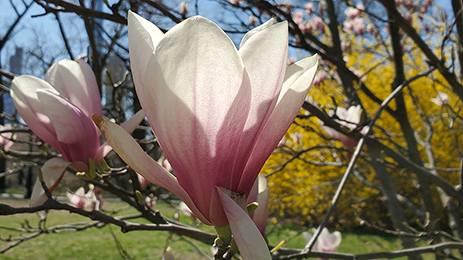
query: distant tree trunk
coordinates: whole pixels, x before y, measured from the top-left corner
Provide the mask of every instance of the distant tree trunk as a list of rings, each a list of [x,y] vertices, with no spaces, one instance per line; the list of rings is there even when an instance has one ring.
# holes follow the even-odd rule
[[[386,197],[386,201],[389,212],[390,212],[392,221],[395,229],[406,232],[408,231],[404,223],[409,223],[406,218],[404,212],[400,203],[397,198],[397,194],[395,186],[392,178],[387,170],[383,164],[377,161],[378,158],[381,158],[381,151],[376,147],[372,146],[368,146],[368,150],[372,158],[370,162],[376,173],[376,177],[381,183],[382,194]],[[403,248],[412,248],[417,247],[413,237],[401,236],[402,244]],[[409,257],[410,260],[418,260],[422,259],[420,255],[410,256]]]
[[[6,176],[2,176],[4,177],[0,177],[0,193],[4,193],[5,192],[7,187],[6,182]],[[6,158],[3,156],[1,156],[0,159],[0,173],[1,173],[5,172],[6,168]],[[0,96],[0,111],[4,112],[4,107],[3,96]],[[2,115],[0,118],[0,124],[3,125],[4,123],[4,119]],[[1,76],[0,78],[0,84],[2,83]]]

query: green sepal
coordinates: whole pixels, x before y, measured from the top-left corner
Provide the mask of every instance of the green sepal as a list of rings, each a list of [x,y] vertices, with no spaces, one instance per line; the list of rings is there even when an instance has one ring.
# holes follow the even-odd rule
[[[250,214],[255,211],[258,207],[259,206],[257,202],[253,202],[247,205],[247,210],[248,214]]]
[[[215,229],[218,236],[215,240],[214,243],[215,246],[225,246],[230,244],[232,237],[230,226],[227,223],[227,225],[220,227],[218,227],[214,226]]]

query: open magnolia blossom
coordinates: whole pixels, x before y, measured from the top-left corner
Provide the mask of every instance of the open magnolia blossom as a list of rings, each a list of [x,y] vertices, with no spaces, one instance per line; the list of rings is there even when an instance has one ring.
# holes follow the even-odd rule
[[[215,226],[219,236],[226,243],[230,242],[231,232],[243,259],[271,259],[267,246],[257,227],[247,213],[246,203],[257,175],[293,121],[306,97],[316,71],[318,58],[314,56],[301,60],[287,67],[288,31],[287,22],[276,23],[272,20],[245,34],[238,51],[230,39],[216,24],[205,18],[197,16],[190,18],[175,26],[165,34],[153,24],[130,11],[128,18],[129,43],[132,71],[136,89],[142,106],[154,132],[175,174],[171,174],[145,153],[130,135],[110,122],[94,116],[95,121],[113,148],[125,162],[151,182],[170,190],[186,203],[196,217],[206,224]]]
[[[313,251],[326,252],[335,252],[339,246],[342,240],[341,232],[337,231],[331,233],[326,229],[328,228],[324,228],[317,239],[312,249]],[[307,232],[303,232],[303,236],[305,240],[306,240],[308,244],[314,234],[312,234]]]
[[[360,122],[361,118],[362,109],[360,105],[355,106],[351,106],[348,110],[342,107],[337,107],[335,112],[338,119],[333,120],[351,130],[356,129]],[[340,141],[349,149],[353,148],[357,145],[358,141],[345,135],[345,134],[339,132],[329,127],[324,125],[322,121],[319,121],[324,131],[330,136]],[[328,113],[330,117],[334,116],[334,111],[329,111]]]
[[[62,154],[64,159],[54,158],[47,162],[42,169],[44,179],[50,192],[52,192],[68,167],[80,172],[85,172],[89,170],[90,158],[97,165],[111,149],[107,143],[100,145],[100,132],[91,119],[92,114],[102,115],[101,99],[95,77],[89,65],[80,58],[78,61],[64,60],[54,63],[47,72],[44,80],[28,75],[18,76],[13,79],[11,89],[11,95],[17,110],[28,126],[35,134]],[[45,201],[46,197],[38,179],[31,197],[31,205],[39,205]],[[141,111],[122,125],[129,132],[134,130],[143,118],[145,114]]]

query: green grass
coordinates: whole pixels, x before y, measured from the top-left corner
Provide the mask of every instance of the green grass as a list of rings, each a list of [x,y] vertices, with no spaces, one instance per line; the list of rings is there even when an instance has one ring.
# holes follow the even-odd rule
[[[126,253],[133,259],[161,259],[165,248],[168,244],[172,249],[176,259],[205,259],[198,250],[209,256],[211,255],[210,246],[193,240],[164,232],[148,231],[138,231],[122,233],[118,227],[113,225],[100,228],[92,228],[77,232],[63,232],[59,234],[43,234],[33,239],[28,240],[0,255],[0,259],[10,260],[31,259],[35,260],[48,259],[123,259],[117,248],[113,233]],[[339,248],[339,252],[360,254],[401,249],[400,241],[396,238],[356,232],[358,233],[343,233],[343,240]],[[276,226],[269,237],[270,244],[275,245],[284,239],[288,241],[283,247],[296,248],[303,248],[306,243],[300,234],[301,230],[297,226],[292,228]],[[37,227],[40,218],[35,214],[22,214],[10,216],[0,216],[0,227],[19,228],[27,222],[33,227]],[[46,226],[51,227],[57,225],[80,222],[91,222],[84,217],[63,211],[51,211],[48,216]],[[173,217],[174,209],[165,204],[157,204],[154,209],[159,209],[164,216]],[[108,210],[117,210],[125,207],[125,203],[112,203],[106,202],[102,208]],[[0,229],[0,237],[4,239],[10,237],[18,237],[20,233],[10,230]],[[27,205],[25,201],[8,199],[1,202],[17,206]],[[117,213],[117,215],[131,215],[137,213],[133,208]],[[191,224],[193,220],[181,214],[180,220],[185,223]],[[200,228],[209,232],[213,232],[213,228],[201,224]],[[8,242],[0,241],[0,249],[6,248]]]

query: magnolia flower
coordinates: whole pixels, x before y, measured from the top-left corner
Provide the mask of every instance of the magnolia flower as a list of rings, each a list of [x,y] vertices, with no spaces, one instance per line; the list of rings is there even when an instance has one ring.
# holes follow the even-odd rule
[[[258,20],[256,16],[252,15],[250,15],[249,18],[249,22],[250,26],[255,26]]]
[[[72,205],[73,205],[77,208],[83,209],[85,204],[86,204],[85,191],[83,187],[81,187],[74,193],[66,192],[66,195]]]
[[[353,19],[357,17],[361,14],[362,11],[356,8],[352,7],[347,7],[345,10],[345,14],[349,19]]]
[[[351,43],[349,41],[343,40],[341,42],[341,47],[342,51],[347,51],[351,45]]]
[[[297,25],[301,26],[303,21],[303,12],[301,11],[293,11],[291,15],[293,20]]]
[[[318,86],[320,86],[321,82],[322,82],[327,79],[328,79],[329,76],[327,72],[323,70],[321,70],[315,77],[313,83],[313,85]]]
[[[147,188],[149,183],[148,180],[147,180],[141,175],[137,173],[137,176],[139,184],[142,189],[146,189]]]
[[[337,119],[333,120],[347,128],[352,130],[356,128],[360,121],[361,117],[362,109],[360,105],[355,106],[351,106],[348,110],[342,107],[337,107],[336,112]],[[319,121],[324,131],[330,136],[340,141],[349,149],[353,148],[357,145],[358,141],[343,134],[327,126],[323,126],[323,122]],[[333,117],[334,112],[329,110],[328,114]]]
[[[431,98],[430,101],[441,107],[445,106],[445,103],[447,103],[449,99],[449,95],[447,93],[440,91],[436,94],[438,95],[434,98]]]
[[[185,215],[191,217],[194,221],[196,218],[196,216],[194,214],[186,204],[182,201],[182,203],[181,201],[178,207],[177,206],[178,211]]]
[[[314,16],[310,21],[312,25],[311,26],[312,29],[317,30],[321,33],[324,33],[325,29],[325,25],[322,19],[318,16]]]
[[[167,188],[179,197],[203,223],[215,226],[220,237],[229,242],[230,231],[244,259],[271,259],[265,242],[246,211],[246,202],[258,173],[296,116],[308,92],[317,67],[317,57],[311,57],[287,66],[288,30],[287,22],[275,24],[273,19],[245,34],[239,52],[228,36],[213,22],[198,16],[190,18],[172,28],[165,34],[150,22],[129,11],[128,21],[130,54],[134,81],[140,101],[158,141],[173,169],[175,177],[145,153],[130,135],[110,122],[94,116],[95,121],[114,149],[127,164],[154,184]]]
[[[186,16],[187,15],[189,11],[189,7],[187,2],[186,1],[182,1],[179,5],[179,9],[181,14],[184,16]]]
[[[354,24],[352,20],[345,20],[343,23],[343,27],[344,31],[349,32],[347,33],[352,33],[354,28]]]
[[[95,77],[89,65],[81,59],[77,61],[64,60],[57,62],[47,71],[44,80],[28,75],[18,76],[13,79],[11,89],[11,95],[17,110],[28,126],[35,134],[62,154],[65,160],[55,158],[50,160],[42,169],[44,177],[48,181],[47,186],[52,193],[68,166],[79,172],[86,172],[89,168],[89,158],[97,165],[112,148],[107,144],[100,145],[100,132],[91,119],[92,114],[102,115],[101,99]],[[39,181],[37,182],[31,197],[31,205],[39,205],[45,201],[46,197]],[[127,131],[133,131],[144,116],[141,111],[123,125]]]
[[[12,132],[7,132],[0,134],[0,143],[5,151],[9,150],[9,149],[14,143],[12,140],[13,136]],[[12,129],[11,124],[7,124],[3,125],[0,125],[0,131],[4,131]]]
[[[326,252],[335,252],[339,246],[342,240],[341,232],[337,231],[331,233],[326,229],[328,228],[324,228],[317,239],[312,249],[313,251]],[[308,244],[311,239],[313,235],[313,234],[307,232],[303,232],[303,236]]]
[[[300,143],[302,138],[303,138],[303,134],[299,132],[294,132],[296,133],[292,133],[291,132],[290,137],[293,141],[294,143],[298,144]]]
[[[352,20],[352,23],[353,29],[356,33],[358,35],[363,35],[365,31],[365,23],[363,18],[357,17],[356,18]]]
[[[157,201],[155,197],[149,196],[148,195],[145,199],[145,204],[150,208],[151,208],[155,205]]]
[[[243,4],[244,1],[242,0],[229,0],[229,1],[232,5],[239,6],[242,4]]]
[[[305,7],[305,12],[309,15],[310,15],[315,12],[316,9],[315,8],[314,4],[311,2],[310,2],[306,4]]]
[[[99,209],[103,202],[102,194],[101,193],[101,189],[90,184],[89,186],[90,188],[88,192],[86,194],[83,187],[80,187],[74,194],[72,193],[66,192],[66,196],[67,196],[71,204],[78,208],[82,209],[85,208],[90,208],[94,210],[99,210]]]

